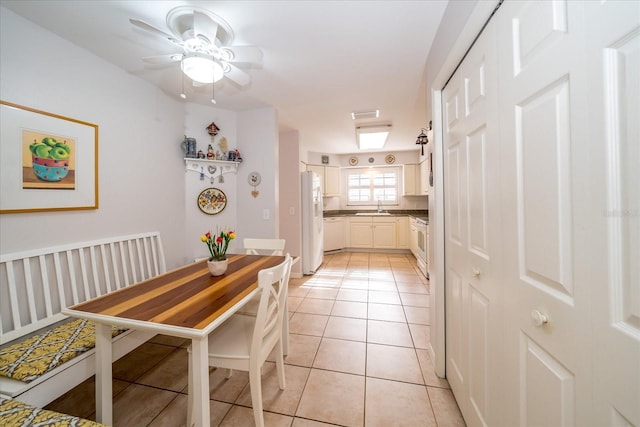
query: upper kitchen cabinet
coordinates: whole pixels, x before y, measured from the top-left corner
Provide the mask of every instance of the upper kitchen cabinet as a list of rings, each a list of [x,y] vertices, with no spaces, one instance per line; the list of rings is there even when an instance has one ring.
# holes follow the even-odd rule
[[[419,174],[418,195],[429,195],[429,182],[428,184],[429,177],[429,162],[426,160],[419,164]]]
[[[335,166],[307,165],[307,171],[311,171],[317,173],[321,177],[321,181],[323,185],[323,196],[328,197],[336,197],[340,196],[340,168]]]
[[[403,196],[414,195],[420,195],[418,188],[419,183],[418,172],[418,164],[403,164]]]
[[[429,170],[429,164],[426,160],[419,164],[403,164],[403,196],[424,195],[428,195],[429,188],[428,184]]]

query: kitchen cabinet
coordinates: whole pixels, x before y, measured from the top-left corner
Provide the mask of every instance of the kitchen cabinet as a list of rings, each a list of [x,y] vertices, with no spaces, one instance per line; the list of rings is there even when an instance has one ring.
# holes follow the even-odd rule
[[[419,175],[418,194],[423,195],[429,195],[429,183],[428,185],[429,177],[429,162],[426,160],[419,164]]]
[[[402,218],[393,217],[389,218],[373,217],[354,217],[349,219],[349,247],[356,248],[398,249],[397,236],[398,221]]]
[[[417,257],[418,235],[417,226],[417,220],[414,218],[409,218],[409,248],[414,257]]]
[[[417,164],[403,164],[403,196],[414,195],[419,195],[419,172]]]
[[[324,218],[323,222],[324,232],[324,251],[330,251],[342,249],[345,247],[344,236],[344,218],[340,217],[331,217],[329,218]]]
[[[363,217],[357,218],[349,218],[349,239],[350,241],[349,246],[355,248],[373,248],[372,221],[372,217]]]
[[[409,249],[409,217],[400,217],[396,219],[396,247],[399,249]]]
[[[392,249],[396,248],[396,222],[386,219],[373,217],[372,230],[373,248],[388,249]]]
[[[323,196],[328,197],[333,197],[340,196],[340,168],[335,166],[307,165],[306,170],[317,173],[321,178],[323,192]]]

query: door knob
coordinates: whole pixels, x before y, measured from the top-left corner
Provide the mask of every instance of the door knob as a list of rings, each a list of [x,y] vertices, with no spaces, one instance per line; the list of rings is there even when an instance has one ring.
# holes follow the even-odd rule
[[[535,326],[539,327],[547,323],[548,323],[549,320],[547,315],[538,310],[532,310],[531,314],[531,318]]]
[[[480,270],[478,268],[474,268],[473,271],[473,275],[475,278],[479,278],[481,274]]]

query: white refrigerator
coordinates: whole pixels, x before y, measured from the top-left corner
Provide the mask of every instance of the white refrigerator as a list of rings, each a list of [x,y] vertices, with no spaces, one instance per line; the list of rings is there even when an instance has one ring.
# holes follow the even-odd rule
[[[301,197],[302,205],[301,209],[302,221],[302,266],[303,274],[307,275],[312,274],[319,268],[323,260],[323,211],[322,188],[321,177],[313,171],[301,172],[301,183],[302,193]]]

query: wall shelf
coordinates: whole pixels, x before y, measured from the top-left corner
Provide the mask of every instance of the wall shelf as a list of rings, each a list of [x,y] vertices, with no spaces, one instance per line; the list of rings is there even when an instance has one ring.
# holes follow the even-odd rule
[[[213,183],[213,179],[229,173],[236,173],[241,162],[218,160],[212,160],[192,158],[184,158],[186,171],[190,171],[207,176]]]

